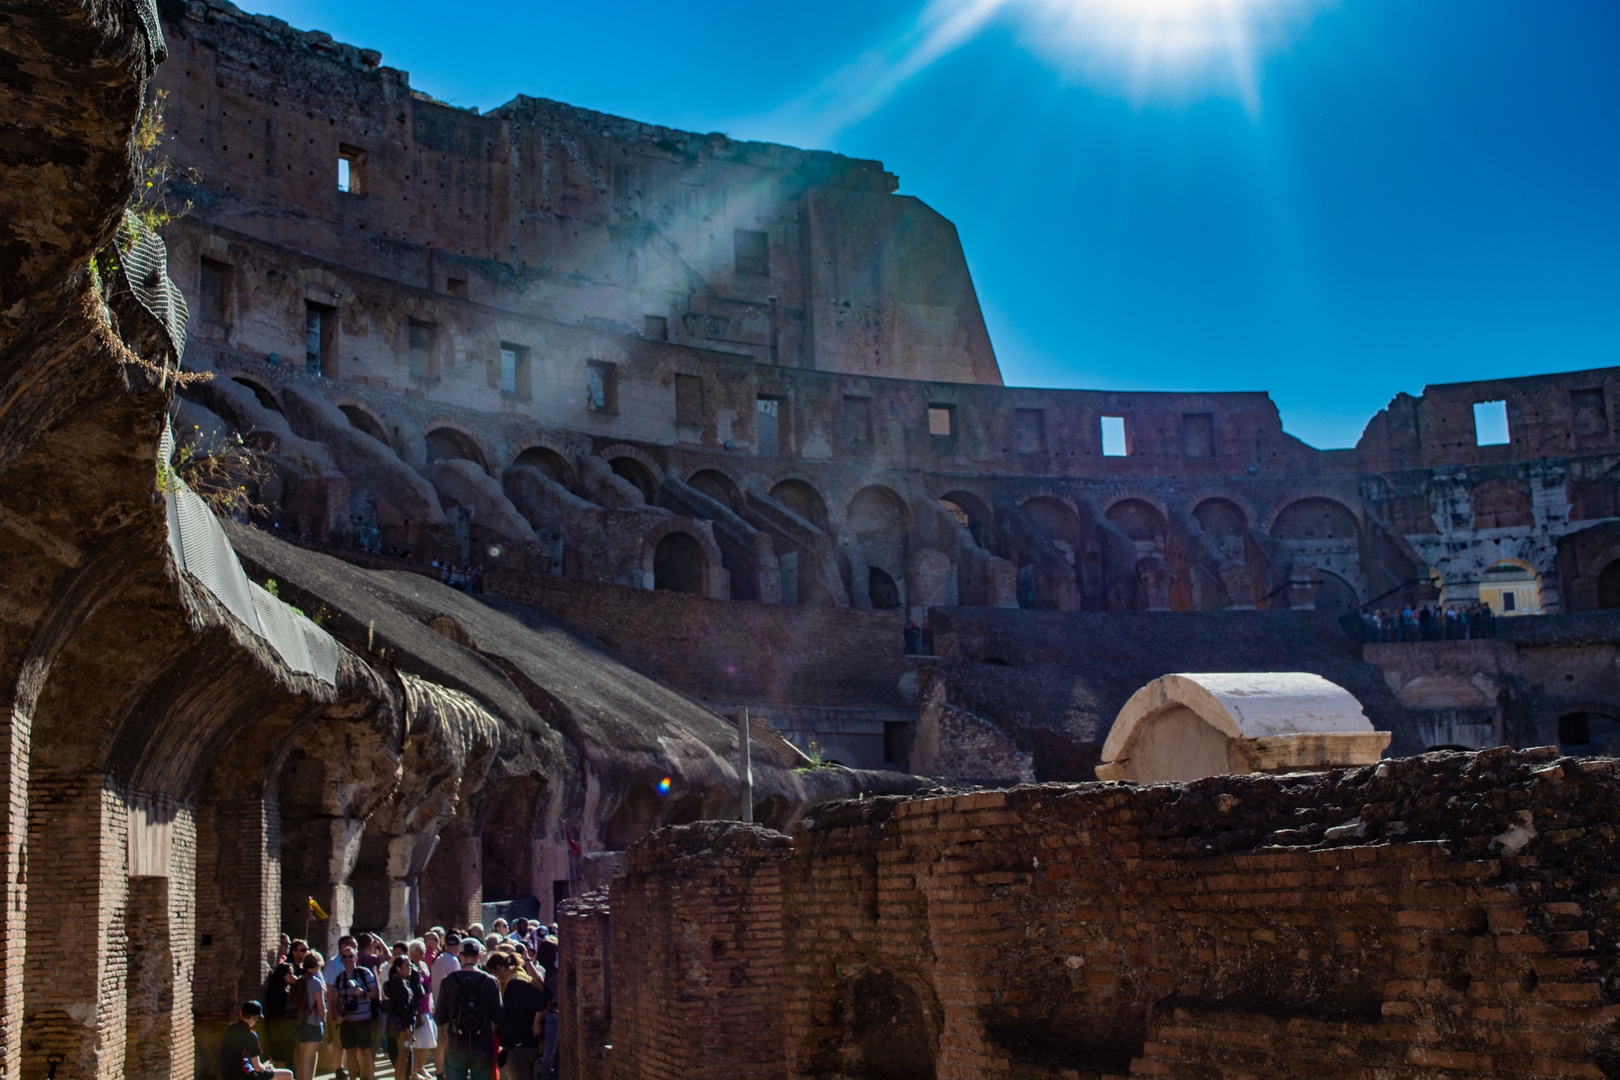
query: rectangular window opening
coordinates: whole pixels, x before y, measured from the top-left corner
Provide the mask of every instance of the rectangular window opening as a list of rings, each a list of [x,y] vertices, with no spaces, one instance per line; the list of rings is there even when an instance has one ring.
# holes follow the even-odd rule
[[[468,299],[468,283],[465,279],[447,278],[446,283],[446,294],[453,298]]]
[[[931,405],[928,409],[928,422],[930,435],[937,437],[948,437],[954,434],[953,414],[954,407],[947,405]]]
[[[698,376],[676,374],[674,378],[675,388],[676,422],[680,425],[700,427],[704,424],[703,379]]]
[[[616,364],[607,361],[591,360],[587,362],[587,407],[589,411],[610,414],[614,414],[618,412],[616,370]]]
[[[768,234],[760,231],[737,229],[734,233],[735,269],[737,276],[769,277]]]
[[[336,376],[336,308],[306,300],[306,370],[309,374],[331,378]]]
[[[338,191],[353,195],[361,195],[365,193],[365,152],[355,147],[340,144],[338,159]]]
[[[499,386],[502,396],[522,400],[529,400],[531,396],[528,348],[508,342],[501,342],[500,354]]]
[[[668,341],[668,319],[664,316],[646,315],[644,319],[644,337],[649,340]]]
[[[1101,416],[1102,452],[1103,456],[1123,457],[1128,456],[1129,452],[1125,420],[1124,416]]]
[[[1476,444],[1480,446],[1497,445],[1505,445],[1511,443],[1506,404],[1504,400],[1476,402],[1473,407],[1476,436]]]
[[[767,396],[759,396],[756,401],[756,456],[778,459],[781,453],[781,399]]]
[[[1609,431],[1604,392],[1602,387],[1571,391],[1572,429],[1578,444],[1586,445],[1607,442]]]
[[[438,378],[437,335],[437,328],[435,324],[411,319],[408,325],[409,374],[414,378],[429,379]]]
[[[227,264],[203,257],[200,268],[199,297],[199,316],[203,321],[223,325],[230,325],[231,294],[230,289],[232,268]]]

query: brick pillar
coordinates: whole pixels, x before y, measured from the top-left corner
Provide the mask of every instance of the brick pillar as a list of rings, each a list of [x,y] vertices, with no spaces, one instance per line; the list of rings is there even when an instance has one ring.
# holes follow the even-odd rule
[[[0,879],[4,884],[4,892],[0,894],[0,1080],[16,1080],[21,1066],[20,1044],[24,1006],[24,944],[26,936],[26,886],[23,880],[24,855],[28,830],[28,778],[30,747],[30,719],[8,708],[0,708],[0,814]]]
[[[610,1037],[606,959],[610,922],[607,895],[599,890],[565,901],[557,907],[558,953],[559,1073],[561,1080],[601,1080],[606,1074],[604,1056]]]
[[[46,1077],[49,1056],[60,1055],[65,1059],[57,1073],[59,1080],[121,1080],[125,1062],[125,1025],[127,844],[127,811],[123,800],[101,774],[66,776],[36,767],[29,777],[28,945],[24,979],[25,1002],[21,1076],[28,1080]]]
[[[783,956],[781,870],[793,851],[790,838],[759,826],[714,821],[664,829],[629,850],[629,874],[612,882],[611,978],[613,1065],[617,1074],[645,1080],[711,1075],[732,1080],[784,1080],[787,1074],[782,1006]]]
[[[255,797],[203,802],[196,811],[195,932],[191,937],[199,960],[191,987],[195,1002],[196,1054],[206,1066],[214,1060],[218,1039],[241,1001],[258,997],[268,972],[269,955],[278,942],[282,913],[279,815],[274,805]],[[306,926],[301,918],[286,928],[289,934],[302,937]]]

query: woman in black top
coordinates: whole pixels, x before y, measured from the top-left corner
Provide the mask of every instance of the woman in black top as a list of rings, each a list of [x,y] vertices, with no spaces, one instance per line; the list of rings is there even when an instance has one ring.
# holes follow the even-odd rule
[[[269,1060],[291,1064],[292,1058],[294,1019],[290,1011],[289,993],[295,980],[295,973],[291,963],[279,963],[268,976],[262,996],[265,1055]]]
[[[383,997],[388,1055],[395,1065],[395,1077],[411,1076],[413,1035],[422,999],[425,992],[419,971],[407,956],[394,957],[389,969],[389,977],[383,988]]]

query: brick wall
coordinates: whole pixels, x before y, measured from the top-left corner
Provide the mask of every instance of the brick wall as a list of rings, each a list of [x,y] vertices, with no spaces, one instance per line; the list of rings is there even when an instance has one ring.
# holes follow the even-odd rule
[[[629,875],[614,885],[613,1056],[635,1077],[691,1073],[958,1080],[983,1077],[1295,1077],[1403,1080],[1473,1077],[1616,1077],[1620,1068],[1620,762],[1564,758],[1547,749],[1428,755],[1331,773],[1218,777],[1185,785],[1060,785],[822,804],[795,830],[793,852],[726,849],[748,830],[715,824],[661,831],[632,852]],[[726,927],[749,928],[761,947],[740,979],[726,973],[735,954]],[[731,1024],[732,1006],[757,1002],[782,1023]],[[779,983],[770,962],[779,887],[782,949]]]
[[[781,1054],[781,865],[793,852],[788,837],[761,827],[720,821],[666,829],[630,850],[629,874],[613,882],[612,977],[614,1066],[616,1075],[652,1080],[675,1080],[705,1073],[737,1080],[776,1080],[785,1076]]]
[[[23,993],[27,887],[22,873],[28,826],[28,773],[30,733],[28,718],[10,709],[0,709],[0,812],[5,815],[0,827],[0,877],[4,891],[0,895],[0,1080],[15,1080],[21,1067],[20,1047],[23,1013]]]
[[[799,828],[784,883],[786,1053],[790,1075],[891,1075],[874,1068],[896,1040],[932,1060],[939,1077],[1125,1074],[1174,1077],[1267,1075],[1388,1077],[1614,1075],[1620,1005],[1614,941],[1620,926],[1615,894],[1620,786],[1614,761],[1552,761],[1552,751],[1400,759],[1346,772],[1285,777],[1222,777],[1183,786],[1054,785],[952,796],[830,804]],[[894,1017],[884,1037],[870,1016]]]
[[[902,612],[734,603],[666,591],[651,591],[542,575],[492,573],[486,592],[541,607],[604,641],[629,662],[693,696],[722,703],[826,705],[901,705],[896,685],[904,670]]]
[[[606,966],[610,925],[607,893],[598,890],[564,901],[557,910],[559,987],[557,991],[559,1018],[559,1067],[562,1080],[600,1080],[609,1075],[606,1059],[610,1016]]]

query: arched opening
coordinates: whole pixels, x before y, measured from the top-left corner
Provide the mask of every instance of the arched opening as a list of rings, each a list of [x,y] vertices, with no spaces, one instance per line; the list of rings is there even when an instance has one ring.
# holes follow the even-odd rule
[[[828,526],[828,517],[825,502],[817,491],[807,483],[797,480],[785,480],[771,488],[769,494],[772,499],[786,507],[798,516],[825,531]]]
[[[1603,755],[1612,756],[1620,753],[1620,722],[1608,715],[1586,711],[1567,713],[1558,719],[1558,737],[1560,748],[1570,755]]]
[[[938,1038],[932,1016],[915,989],[903,978],[887,970],[869,969],[856,976],[842,993],[841,1034],[835,1057],[842,1062],[841,1075],[862,1080],[933,1080],[936,1074],[935,1057]]]
[[[565,488],[573,484],[573,470],[566,459],[556,451],[545,447],[530,447],[521,452],[515,460],[513,464],[533,467]]]
[[[1606,565],[1599,574],[1597,584],[1599,608],[1605,610],[1620,609],[1620,559],[1615,559]]]
[[[276,399],[266,387],[254,381],[239,377],[233,377],[232,381],[244,386],[252,392],[262,407],[266,409],[281,414],[283,410]]]
[[[1245,513],[1235,504],[1227,500],[1215,498],[1203,500],[1194,510],[1194,516],[1205,536],[1213,541],[1237,540],[1240,544],[1247,531],[1247,519]]]
[[[707,573],[707,560],[700,542],[687,532],[672,532],[660,540],[654,554],[654,590],[673,591],[703,596],[706,591],[704,586]]]
[[[968,530],[974,541],[980,548],[988,548],[988,530],[991,516],[987,507],[975,496],[967,492],[956,491],[948,493],[939,500],[939,504],[960,524]]]
[[[1157,509],[1144,501],[1131,499],[1116,503],[1107,510],[1106,517],[1130,539],[1142,553],[1162,551],[1165,535],[1165,525],[1163,517]]]
[[[897,584],[889,574],[879,568],[873,567],[868,570],[869,582],[869,592],[872,608],[876,610],[893,610],[901,607],[901,597]]]
[[[1541,613],[1538,576],[1531,567],[1517,560],[1501,560],[1488,567],[1481,576],[1479,587],[1480,602],[1488,605],[1493,613],[1508,617]]]
[[[656,505],[658,483],[651,470],[638,459],[626,455],[611,459],[609,463],[612,470],[615,474],[631,483],[641,491],[645,501],[649,506]]]
[[[689,486],[735,512],[739,512],[743,506],[743,498],[735,482],[727,475],[717,470],[702,470],[691,476],[687,482]]]
[[[1074,566],[1080,553],[1080,524],[1075,512],[1065,503],[1055,498],[1041,496],[1030,499],[1023,504],[1023,508],[1041,531],[1056,545],[1070,565]]]
[[[356,406],[350,405],[344,405],[339,408],[347,418],[351,426],[388,446],[387,436],[381,424],[370,414]]]
[[[466,460],[474,463],[487,472],[487,467],[484,456],[478,446],[468,435],[454,428],[442,427],[429,431],[425,437],[426,459],[429,464],[440,461]]]
[[[1278,539],[1297,540],[1358,540],[1359,528],[1354,514],[1340,503],[1327,498],[1313,497],[1293,502],[1279,514],[1272,527],[1271,534]]]

